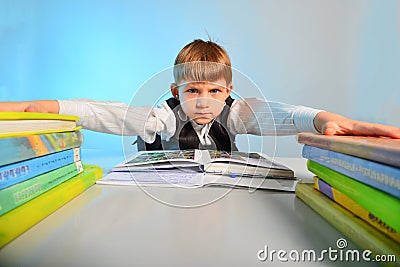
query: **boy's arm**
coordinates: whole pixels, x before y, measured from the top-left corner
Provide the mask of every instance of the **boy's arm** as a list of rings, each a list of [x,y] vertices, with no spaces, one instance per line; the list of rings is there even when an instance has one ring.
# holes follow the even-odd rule
[[[400,138],[400,128],[392,126],[385,125],[366,122],[354,120],[349,119],[340,115],[328,112],[322,111],[315,116],[314,121],[314,125],[317,130],[322,133],[326,135],[355,135],[378,136],[385,136],[393,138]]]
[[[74,100],[44,100],[24,102],[0,102],[0,111],[15,112],[41,112],[58,113],[80,117],[78,124],[85,129],[118,135],[141,136],[145,142],[152,143],[156,137],[157,132],[167,139],[174,135],[176,127],[176,122],[174,114],[165,101],[160,104],[160,107],[131,107],[124,103],[120,102],[114,102],[98,101],[82,99],[76,99]]]
[[[278,102],[257,98],[247,98],[235,100],[231,107],[230,113],[228,117],[227,127],[232,134],[251,134],[265,136],[272,136],[276,135],[281,136],[290,135],[294,135],[300,132],[311,132],[318,133],[314,125],[314,118],[321,110],[314,109],[301,106],[296,106]]]
[[[39,101],[19,102],[0,102],[0,111],[17,112],[35,112],[50,113],[54,113],[58,114],[59,112],[59,105],[58,101],[54,100],[37,100]]]
[[[231,108],[230,114],[228,118],[228,129],[234,134],[276,135],[292,135],[301,132],[309,132],[322,133],[326,135],[355,135],[378,136],[385,136],[395,138],[400,138],[400,129],[396,127],[353,120],[347,118],[340,115],[328,112],[300,106],[296,106],[254,98],[243,99],[235,100]]]

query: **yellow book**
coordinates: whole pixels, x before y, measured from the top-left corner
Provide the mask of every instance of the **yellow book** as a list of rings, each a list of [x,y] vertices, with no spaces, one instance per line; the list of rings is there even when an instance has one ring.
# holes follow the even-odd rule
[[[296,196],[298,197],[337,229],[349,238],[363,250],[371,250],[373,255],[395,255],[396,260],[400,258],[400,253],[399,244],[394,240],[389,238],[384,234],[361,219],[357,217],[346,209],[318,191],[314,189],[312,184],[298,183],[296,189]],[[388,266],[398,266],[396,262],[380,262]]]
[[[76,121],[78,121],[80,117],[48,113],[24,112],[0,112],[0,138],[38,134],[73,131],[80,129],[81,127],[77,126]]]
[[[394,229],[380,219],[351,199],[319,178],[314,176],[314,188],[330,198],[334,201],[342,206],[354,214],[390,237],[396,241],[400,243],[400,234]]]
[[[84,165],[84,172],[66,181],[43,194],[1,216],[0,219],[0,247],[2,247],[55,211],[94,184],[99,179],[102,177],[102,171],[100,167],[89,165]]]

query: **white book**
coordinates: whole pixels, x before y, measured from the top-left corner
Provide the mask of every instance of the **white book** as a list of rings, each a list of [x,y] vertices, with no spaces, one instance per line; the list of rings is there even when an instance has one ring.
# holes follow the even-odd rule
[[[64,115],[47,113],[25,112],[0,112],[0,137],[9,137],[48,133],[70,131],[74,131],[79,129],[76,122],[80,117]]]

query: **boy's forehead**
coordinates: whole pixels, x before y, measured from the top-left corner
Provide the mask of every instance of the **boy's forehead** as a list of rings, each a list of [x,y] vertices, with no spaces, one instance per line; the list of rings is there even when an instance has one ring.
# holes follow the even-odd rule
[[[226,80],[224,79],[220,79],[216,81],[183,81],[178,85],[183,86],[208,86],[206,85],[217,86],[225,87],[228,85]]]

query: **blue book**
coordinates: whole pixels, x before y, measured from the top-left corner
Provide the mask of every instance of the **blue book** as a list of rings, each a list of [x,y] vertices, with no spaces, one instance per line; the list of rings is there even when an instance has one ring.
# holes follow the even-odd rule
[[[59,168],[80,160],[80,148],[75,148],[35,158],[11,164],[0,167],[0,189],[2,189],[29,179],[37,176],[41,174],[46,173]]]
[[[348,155],[333,151],[319,148],[307,145],[304,145],[302,152],[303,157],[318,163],[333,170],[343,174],[363,183],[385,192],[394,196],[400,199],[400,169],[398,168],[387,165]]]
[[[0,167],[6,165],[53,153],[79,147],[83,144],[83,134],[79,131],[75,131],[71,132],[65,132],[22,136],[12,137],[0,137]]]

